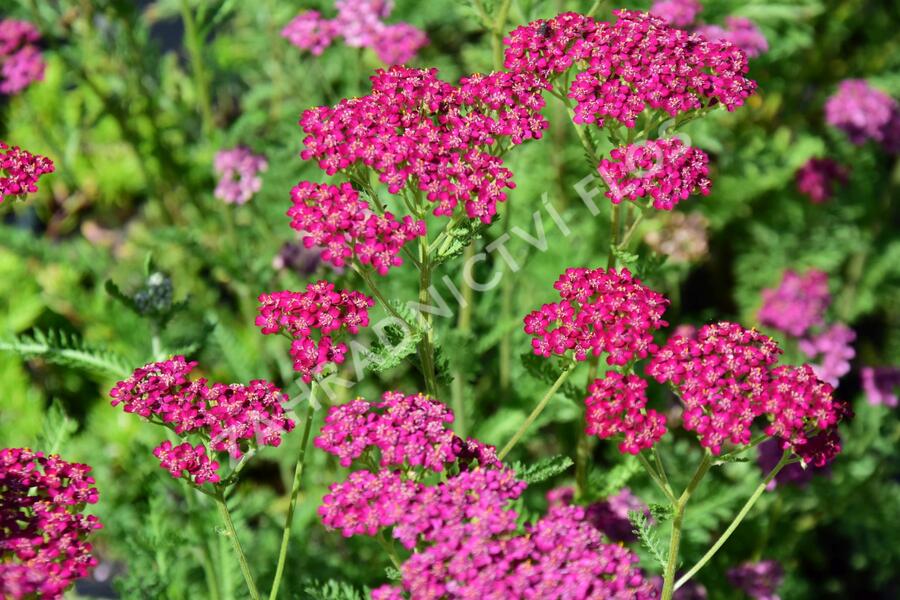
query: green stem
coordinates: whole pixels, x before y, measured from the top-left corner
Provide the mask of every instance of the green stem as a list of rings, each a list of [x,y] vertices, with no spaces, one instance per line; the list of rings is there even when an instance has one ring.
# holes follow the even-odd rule
[[[437,384],[434,363],[434,353],[432,323],[432,314],[420,308],[419,313],[420,326],[422,331],[422,337],[418,345],[419,355],[425,381],[426,392],[433,397],[437,397]],[[428,242],[425,236],[420,238],[420,280],[418,302],[423,307],[428,305],[429,295],[429,289],[431,285],[432,270],[432,263],[428,251]]]
[[[509,441],[498,454],[498,457],[501,461],[510,451],[524,434],[545,408],[555,393],[574,370],[576,363],[571,363],[562,372],[542,399]]]
[[[707,563],[725,543],[737,528],[764,492],[769,483],[775,478],[782,468],[791,462],[790,451],[785,451],[779,462],[759,485],[730,524],[726,530],[698,562],[675,583],[672,591],[679,589]],[[662,600],[666,600],[665,594]]]
[[[647,459],[642,453],[638,453],[636,457],[653,481],[666,497],[673,505],[677,503],[677,500],[671,488],[665,483],[655,467]]]
[[[188,0],[181,0],[181,12],[185,33],[185,44],[190,56],[192,70],[194,77],[194,86],[198,101],[201,115],[202,130],[205,135],[209,135],[213,130],[213,118],[207,76],[203,60],[202,51],[203,44],[198,31]]]
[[[587,427],[586,418],[586,411],[578,422],[577,441],[575,459],[576,499],[584,499],[588,488],[588,469],[587,464],[591,454],[591,440],[586,431]],[[599,356],[592,355],[589,360],[589,364],[585,388],[588,389],[596,378],[599,365]],[[587,396],[587,389],[584,392]]]
[[[614,251],[618,248],[619,242],[620,220],[621,205],[617,204],[612,206],[610,222],[610,245],[607,263],[607,270],[616,267],[616,256]]]
[[[678,563],[678,557],[682,530],[687,503],[712,464],[712,456],[706,451],[701,462],[687,487],[674,505],[675,512],[673,518],[671,535],[666,567],[665,566],[663,589],[661,595],[661,600],[671,600],[675,587],[675,574]]]
[[[284,525],[281,545],[276,570],[270,592],[269,600],[277,598],[279,589],[283,574],[294,518],[294,514],[300,490],[308,443],[315,409],[314,402],[315,381],[310,389],[310,397],[307,404],[300,448],[297,459],[293,480],[289,505]]]
[[[394,550],[392,543],[388,542],[384,535],[383,531],[380,531],[375,537],[379,544],[388,556],[396,569],[400,569],[402,565],[402,561],[399,558]]]
[[[240,568],[252,600],[259,600],[260,596],[239,539],[230,513],[225,500],[223,491],[218,488],[214,497],[223,521],[226,527],[228,535],[232,542],[233,547],[238,557]]]

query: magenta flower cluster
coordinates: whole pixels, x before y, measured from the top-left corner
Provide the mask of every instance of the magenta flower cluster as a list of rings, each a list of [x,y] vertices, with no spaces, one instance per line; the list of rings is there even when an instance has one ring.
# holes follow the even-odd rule
[[[728,578],[733,586],[747,595],[753,600],[780,600],[777,591],[783,581],[785,573],[781,564],[773,560],[764,560],[757,562],[748,562],[729,569],[727,573]]]
[[[597,379],[588,386],[589,396],[585,399],[586,409],[586,433],[604,439],[623,435],[623,439],[619,444],[619,448],[622,453],[637,454],[643,450],[651,448],[666,432],[666,416],[646,407],[646,392],[647,382],[636,375],[625,375],[611,370],[605,377]]]
[[[299,49],[319,55],[339,37],[343,37],[346,46],[372,49],[382,62],[388,65],[403,64],[413,59],[418,51],[428,43],[427,34],[408,23],[403,22],[390,24],[384,22],[393,9],[393,0],[336,0],[335,5],[339,14],[333,19],[326,19],[317,11],[306,11],[298,15],[282,30],[281,35]]]
[[[42,175],[53,172],[55,168],[51,159],[40,155],[35,155],[16,146],[11,147],[0,140],[0,204],[8,197],[17,197],[38,191],[37,182]]]
[[[13,95],[18,94],[32,83],[43,80],[45,67],[45,63],[37,44],[41,37],[40,33],[34,25],[28,22],[14,19],[1,19],[0,24],[0,94]]]
[[[585,519],[612,541],[627,543],[633,542],[637,540],[629,514],[634,511],[641,512],[650,517],[649,507],[626,487],[600,501],[585,506]],[[572,505],[574,498],[574,489],[569,487],[551,489],[546,496],[549,507]]]
[[[850,361],[854,358],[856,353],[853,344],[856,338],[856,332],[843,323],[835,323],[817,333],[799,340],[798,347],[809,359],[817,361],[810,364],[812,368],[818,378],[834,387],[838,386],[839,379],[848,373],[851,369]]]
[[[306,248],[323,248],[322,259],[337,267],[342,267],[355,256],[361,264],[371,265],[380,275],[386,275],[390,268],[404,264],[400,254],[403,245],[426,234],[425,222],[406,216],[399,220],[391,213],[376,214],[370,210],[368,203],[360,198],[358,192],[347,182],[337,186],[307,182],[301,182],[291,190],[293,206],[286,213],[291,219],[291,227],[303,233],[303,243]]]
[[[656,0],[652,5],[649,11],[650,14],[661,19],[666,23],[674,27],[681,28],[686,28],[694,23],[699,13],[704,9],[698,0]]]
[[[133,413],[168,427],[180,436],[198,435],[204,442],[195,446],[185,442],[177,446],[166,440],[153,453],[174,477],[185,477],[197,484],[219,481],[218,464],[209,453],[226,452],[233,458],[240,458],[252,447],[279,445],[283,434],[293,430],[294,422],[286,416],[282,403],[288,399],[275,385],[263,380],[255,380],[246,385],[216,383],[211,385],[204,379],[192,380],[188,377],[197,363],[186,361],[182,355],[168,360],[149,364],[135,370],[131,377],[117,383],[110,393],[113,407],[122,404],[124,412]]]
[[[818,270],[812,269],[802,274],[792,270],[785,271],[778,288],[762,290],[762,306],[758,314],[759,323],[795,337],[801,337],[812,327],[824,324],[824,314],[830,303],[827,274]]]
[[[536,73],[543,77],[550,77],[568,70],[575,64],[587,66],[576,74],[569,90],[564,90],[575,102],[575,123],[596,123],[602,127],[608,118],[633,128],[639,114],[647,108],[664,111],[672,117],[719,103],[733,111],[755,90],[755,83],[745,77],[748,68],[746,54],[727,42],[713,42],[666,25],[661,19],[638,11],[616,10],[617,22],[610,25],[576,13],[565,13],[549,20],[539,20],[514,30],[506,39],[505,67],[519,73]]]
[[[860,145],[870,140],[882,145],[887,152],[894,154],[900,152],[900,103],[885,93],[870,86],[864,79],[850,79],[841,82],[836,93],[829,98],[825,105],[825,118],[827,123],[845,132],[852,143]]]
[[[85,577],[96,564],[88,538],[91,532],[102,527],[97,517],[83,514],[85,504],[95,504],[99,497],[88,465],[66,462],[58,456],[21,448],[0,448],[0,569],[0,596],[14,600],[30,598],[60,599],[76,579]]]
[[[608,189],[605,194],[615,205],[625,200],[640,202],[645,197],[652,201],[653,207],[659,210],[671,210],[682,200],[686,200],[692,193],[710,194],[711,183],[708,174],[708,156],[702,150],[685,145],[679,138],[667,138],[615,148],[611,151],[609,157],[601,160],[598,169]]]
[[[607,363],[611,365],[624,365],[637,358],[645,358],[657,348],[653,343],[652,332],[668,324],[662,319],[668,302],[662,295],[645,286],[627,270],[571,268],[564,272],[554,285],[562,300],[544,305],[524,318],[525,332],[532,336],[532,348],[538,356],[565,355],[571,351],[575,360],[585,361],[592,353],[595,357],[607,352]]]
[[[262,183],[259,173],[266,171],[269,166],[264,156],[254,154],[249,148],[241,146],[232,149],[222,150],[215,155],[214,168],[220,178],[214,193],[215,197],[232,204],[243,204],[250,200],[261,188]]]
[[[820,204],[830,200],[833,195],[835,184],[843,184],[847,182],[848,170],[843,166],[830,158],[811,158],[796,172],[796,185],[799,192],[809,197],[810,201],[815,204]]]
[[[741,445],[749,444],[751,439],[751,423],[761,415],[771,379],[769,368],[776,363],[780,350],[774,341],[759,332],[745,329],[734,323],[722,322],[703,326],[693,337],[676,335],[669,339],[648,364],[646,372],[661,383],[670,383],[675,386],[684,405],[683,424],[685,429],[697,433],[702,445],[718,455],[726,443]]]
[[[900,368],[889,366],[883,367],[864,367],[860,370],[863,390],[866,395],[868,403],[875,406],[882,405],[889,407],[898,407],[897,389],[900,388]]]
[[[769,47],[767,39],[754,22],[747,18],[735,16],[727,16],[724,27],[712,24],[700,25],[694,31],[712,41],[726,41],[743,50],[749,58],[755,58],[768,51]]]
[[[332,339],[345,331],[355,335],[369,323],[368,309],[374,305],[374,300],[362,293],[351,290],[336,290],[334,284],[321,280],[307,286],[304,292],[283,291],[260,294],[256,324],[264,334],[283,334],[292,339],[290,352],[294,362],[294,369],[301,374],[303,381],[308,383],[328,365],[344,363],[347,345]],[[313,336],[314,331],[319,333],[318,340]]]
[[[534,76],[500,72],[485,76],[473,75],[455,86],[437,79],[436,71],[394,67],[372,76],[373,92],[360,98],[345,99],[333,107],[319,107],[308,110],[301,117],[300,124],[306,134],[303,160],[315,159],[323,170],[332,175],[340,171],[352,176],[361,166],[373,170],[391,194],[424,194],[438,216],[454,216],[457,206],[462,207],[468,217],[490,223],[496,212],[497,203],[507,199],[504,190],[514,187],[511,174],[499,156],[503,148],[540,136],[547,123],[539,111],[545,104],[540,92],[544,84]]]

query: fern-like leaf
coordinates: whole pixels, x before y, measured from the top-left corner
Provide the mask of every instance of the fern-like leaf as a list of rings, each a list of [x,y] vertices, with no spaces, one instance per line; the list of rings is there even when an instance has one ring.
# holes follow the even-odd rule
[[[667,553],[657,535],[650,520],[644,511],[629,511],[628,516],[633,528],[633,531],[645,548],[659,564],[664,569],[667,563]]]
[[[530,484],[539,483],[557,475],[565,471],[574,464],[570,457],[563,455],[557,455],[555,456],[543,459],[531,465],[525,465],[520,462],[515,463],[514,468],[518,478]]]
[[[79,335],[56,330],[41,331],[37,329],[33,334],[17,336],[0,340],[0,350],[16,354],[24,358],[41,358],[53,363],[84,370],[103,377],[125,378],[132,372],[128,362],[124,357],[104,349],[87,346]]]
[[[64,443],[77,431],[77,422],[69,417],[66,413],[58,399],[54,399],[51,403],[44,418],[41,432],[35,444],[35,448],[48,454],[58,454]]]

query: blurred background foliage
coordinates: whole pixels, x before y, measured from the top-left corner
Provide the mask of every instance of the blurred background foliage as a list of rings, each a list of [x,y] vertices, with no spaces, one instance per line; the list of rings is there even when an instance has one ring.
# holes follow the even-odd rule
[[[57,168],[38,195],[0,211],[0,415],[3,446],[38,445],[61,427],[67,435],[64,457],[93,465],[102,501],[94,508],[105,524],[95,543],[103,564],[79,593],[134,598],[201,598],[210,593],[201,564],[210,564],[220,598],[242,597],[242,583],[207,498],[188,493],[158,468],[150,453],[161,432],[109,406],[107,392],[113,383],[152,358],[150,324],[109,296],[107,280],[129,295],[145,285],[147,256],[173,281],[175,300],[186,302],[161,333],[164,351],[188,353],[210,379],[231,382],[270,377],[291,391],[292,374],[284,340],[264,338],[253,325],[256,297],[261,292],[298,287],[319,276],[362,290],[360,279],[322,265],[298,270],[274,261],[285,243],[297,241],[285,215],[291,187],[301,180],[326,180],[317,167],[298,158],[303,138],[296,121],[303,109],[366,93],[369,73],[382,66],[373,52],[335,45],[318,57],[300,54],[279,32],[301,8],[333,14],[331,2],[144,0],[3,0],[2,16],[32,20],[43,33],[46,79],[18,96],[0,98],[1,138],[54,159]],[[735,113],[718,112],[685,128],[688,135],[713,158],[713,194],[678,206],[708,221],[708,252],[684,262],[658,260],[644,243],[627,259],[648,282],[674,300],[666,318],[673,324],[729,319],[755,326],[761,289],[777,285],[785,268],[828,272],[833,297],[832,317],[857,329],[855,369],[841,381],[838,395],[853,404],[857,416],[844,427],[845,450],[830,472],[803,489],[784,487],[767,496],[700,579],[716,598],[740,598],[723,576],[729,566],[750,559],[778,558],[787,569],[782,598],[895,598],[900,596],[900,468],[896,451],[900,428],[895,409],[868,405],[860,392],[859,365],[900,365],[899,162],[874,146],[855,147],[823,121],[823,103],[843,78],[861,78],[900,98],[900,4],[872,0],[704,1],[708,23],[736,14],[755,20],[769,40],[770,51],[750,63],[760,92]],[[475,244],[485,246],[512,225],[531,233],[545,194],[573,231],[564,239],[545,216],[550,250],[541,253],[515,237],[507,244],[524,268],[505,275],[501,286],[479,295],[472,311],[437,321],[441,355],[457,382],[443,385],[448,403],[453,386],[467,433],[494,444],[504,442],[548,386],[530,362],[520,317],[553,296],[551,284],[567,266],[600,266],[608,244],[608,205],[593,219],[572,186],[592,171],[558,102],[547,102],[551,128],[543,140],[518,147],[507,160],[517,183],[497,225]],[[314,511],[327,486],[344,475],[334,460],[315,450],[305,481],[286,582],[295,597],[339,598],[387,580],[386,563],[376,543],[324,531]],[[412,64],[437,67],[445,80],[492,69],[491,42],[469,3],[398,0],[392,16],[426,30],[430,41]],[[232,501],[255,570],[263,582],[271,576],[298,439],[290,435],[281,447],[260,453]],[[697,558],[755,487],[761,475],[753,462],[718,468],[690,510],[699,525],[687,534],[686,563]],[[226,205],[214,197],[213,154],[242,143],[269,160],[261,191],[245,206]],[[560,394],[516,454],[525,461],[572,452],[582,398]],[[829,203],[814,206],[794,188],[794,173],[808,158],[828,155],[851,168],[850,180]],[[644,499],[654,500],[654,488],[606,442],[595,449],[591,477],[597,499],[627,485]],[[389,389],[416,390],[422,382],[408,360],[385,373],[372,374],[334,400],[360,395],[372,399]],[[588,10],[588,0],[514,0],[506,29],[567,10]],[[697,460],[697,448],[676,435],[664,442],[677,480],[684,480]],[[415,270],[406,265],[382,282],[388,296],[408,301],[416,294]],[[526,506],[543,511],[543,491],[571,480],[569,471],[530,489]],[[505,265],[493,253],[475,272],[480,282]],[[461,286],[461,258],[443,265],[440,271]],[[640,235],[662,227],[663,219],[645,223]]]

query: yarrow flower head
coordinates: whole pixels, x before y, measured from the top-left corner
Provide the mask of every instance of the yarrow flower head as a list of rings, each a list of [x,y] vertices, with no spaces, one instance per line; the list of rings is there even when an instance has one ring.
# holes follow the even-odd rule
[[[734,111],[754,90],[756,84],[745,77],[748,67],[746,55],[738,48],[725,41],[711,41],[669,26],[660,18],[639,11],[616,10],[617,22],[611,24],[573,13],[564,13],[552,19],[535,21],[512,31],[506,39],[505,67],[517,73],[533,73],[546,78],[553,78],[576,65],[588,65],[576,74],[569,90],[562,91],[576,101],[574,121],[580,124],[595,123],[602,128],[607,118],[633,128],[638,117],[646,108],[661,110],[672,116],[718,104]]]
[[[661,19],[669,25],[679,28],[685,28],[693,24],[698,14],[704,9],[698,0],[656,0],[652,5],[649,11],[650,14]]]
[[[38,191],[37,182],[42,175],[53,172],[55,168],[53,162],[49,158],[39,155],[35,155],[16,146],[11,147],[0,140],[0,204],[8,197],[17,197]]]
[[[403,245],[426,234],[424,221],[414,220],[407,215],[398,221],[390,211],[379,215],[371,211],[368,204],[349,183],[343,183],[340,187],[301,181],[291,192],[293,205],[286,214],[292,219],[291,227],[305,234],[302,240],[306,248],[323,248],[322,259],[337,267],[342,267],[355,256],[361,263],[371,265],[380,275],[386,275],[390,268],[403,264],[400,254]]]
[[[0,596],[16,600],[30,598],[60,599],[75,580],[86,576],[96,564],[88,538],[91,533],[103,526],[95,516],[83,514],[85,505],[97,503],[98,494],[88,465],[67,462],[56,455],[50,455],[21,448],[0,449],[0,541]]]
[[[763,560],[758,562],[748,562],[729,569],[727,575],[732,585],[746,594],[754,600],[781,600],[776,592],[783,582],[785,572],[779,562],[772,560]]]
[[[29,22],[12,19],[2,19],[0,23],[0,94],[13,95],[18,94],[33,82],[43,80],[45,67],[45,63],[39,49],[36,44],[41,38],[39,31]]]
[[[374,474],[367,470],[353,471],[345,481],[336,483],[330,486],[329,493],[324,496],[318,512],[327,528],[341,531],[346,538],[356,535],[375,536],[379,531],[395,525],[405,514],[422,488],[420,484],[403,478],[399,472],[390,470],[382,470]]]
[[[216,197],[228,203],[237,204],[243,204],[250,200],[256,192],[260,190],[262,183],[259,173],[266,171],[268,167],[265,157],[253,153],[249,148],[239,147],[220,151],[215,155],[214,168],[220,178],[214,193]]]
[[[639,202],[646,197],[657,210],[671,210],[682,200],[686,200],[692,193],[710,194],[711,182],[709,178],[708,157],[703,151],[686,145],[679,138],[667,138],[616,148],[610,152],[610,158],[601,159],[598,170],[609,190],[605,194],[615,205],[625,200]]]
[[[629,514],[634,511],[643,512],[649,519],[650,513],[648,506],[636,496],[626,487],[602,500],[591,504],[585,507],[585,518],[589,522],[607,537],[616,542],[630,543],[637,540]],[[574,489],[570,487],[552,489],[547,494],[548,507],[567,506],[573,504],[574,494]]]
[[[841,82],[836,93],[829,98],[825,105],[825,116],[827,123],[845,132],[852,143],[859,145],[871,140],[881,144],[886,141],[891,131],[892,122],[900,112],[897,102],[885,93],[870,86],[864,79],[850,79]]]
[[[815,204],[820,204],[830,200],[833,195],[836,183],[846,183],[848,175],[847,169],[832,159],[824,158],[811,158],[796,172],[796,185],[799,192],[809,197],[810,201]]]
[[[754,22],[747,18],[735,16],[727,16],[725,20],[725,28],[715,25],[704,25],[694,30],[699,34],[712,41],[726,41],[743,50],[749,58],[755,58],[766,52],[769,48],[767,39]]]
[[[874,406],[883,405],[889,407],[898,407],[898,401],[897,388],[900,388],[900,368],[891,366],[879,367],[872,367],[868,366],[861,369],[862,386],[869,404]]]
[[[855,355],[853,344],[856,338],[856,333],[849,327],[841,322],[830,326],[819,333],[799,340],[799,349],[811,359],[820,359],[810,365],[818,378],[834,387],[838,386],[839,379],[848,373],[851,367],[850,361]]]
[[[347,46],[360,48],[364,47],[372,49],[383,63],[388,65],[403,64],[413,59],[419,50],[428,43],[427,34],[408,23],[389,24],[384,22],[393,9],[393,2],[384,0],[338,0],[334,3],[339,13],[335,19],[326,19],[317,11],[306,11],[296,16],[282,31],[282,36],[299,49],[319,55],[338,37],[343,37]]]
[[[824,314],[830,303],[827,273],[813,269],[803,274],[790,270],[785,271],[778,288],[762,290],[763,304],[758,315],[761,324],[783,332],[795,337],[802,337],[810,328],[823,324]]]
[[[346,344],[335,341],[334,337],[344,332],[355,334],[369,323],[368,309],[375,304],[373,299],[359,292],[351,290],[336,290],[334,284],[322,280],[308,285],[304,292],[284,291],[260,294],[256,324],[264,334],[285,334],[292,339],[290,354],[294,360],[294,369],[299,372],[306,383],[310,383],[315,375],[321,373],[328,364],[343,364],[347,350]],[[319,333],[318,340],[314,336],[314,331]]]
[[[395,67],[372,76],[373,92],[360,98],[346,99],[333,107],[319,107],[308,110],[301,117],[300,124],[306,134],[303,160],[315,160],[326,173],[348,172],[360,166],[373,170],[392,195],[405,190],[424,193],[436,216],[453,216],[462,211],[468,218],[490,223],[496,213],[497,203],[506,200],[505,190],[513,187],[512,174],[492,149],[502,141],[513,145],[540,136],[548,123],[539,112],[545,103],[540,92],[544,85],[537,77],[500,72],[485,76],[473,75],[454,86],[438,79],[436,71]]]
[[[827,465],[819,467],[797,463],[788,463],[779,470],[775,478],[767,485],[767,490],[772,491],[779,485],[789,485],[799,487],[804,487],[817,475],[829,473],[830,469]],[[768,474],[780,463],[783,454],[782,443],[775,438],[767,440],[759,445],[757,463],[763,474]]]
[[[593,355],[607,354],[607,363],[611,365],[624,365],[637,358],[645,358],[657,348],[652,342],[652,331],[668,325],[662,318],[668,303],[665,297],[645,286],[627,270],[570,268],[553,284],[563,300],[545,305],[525,317],[525,332],[532,336],[533,351],[539,356],[564,355],[571,351],[575,360],[582,361]]]
[[[586,408],[585,418],[587,423],[586,434],[606,438],[624,436],[618,447],[622,453],[638,454],[643,450],[651,448],[666,432],[666,416],[646,407],[647,400],[645,391],[648,383],[637,375],[623,375],[617,372],[611,371],[604,377],[596,380],[590,384],[588,390],[590,394],[585,400]]]
[[[781,351],[773,340],[755,330],[747,330],[734,323],[723,322],[704,326],[692,337],[675,335],[653,356],[645,372],[661,383],[670,383],[675,386],[684,405],[683,422],[685,429],[697,433],[702,445],[718,456],[726,443],[745,445],[751,442],[751,423],[763,413],[770,382],[769,367],[775,364]]]
[[[443,471],[446,464],[458,459],[462,450],[461,441],[448,426],[454,419],[453,413],[442,403],[423,394],[405,395],[400,392],[385,392],[380,403],[371,403],[361,398],[330,408],[320,434],[314,441],[315,446],[340,458],[341,466],[348,467],[368,449],[377,448],[380,454],[380,466],[385,467],[405,466],[422,467],[437,472]]]
[[[125,411],[168,426],[181,436],[192,434],[200,436],[204,442],[195,446],[186,442],[177,446],[166,440],[153,453],[174,477],[185,477],[197,484],[219,481],[218,464],[214,459],[215,452],[226,452],[234,459],[240,458],[252,447],[279,446],[283,434],[293,430],[294,422],[285,415],[283,404],[288,398],[275,385],[263,380],[255,380],[246,385],[217,383],[209,385],[205,379],[191,380],[189,376],[197,362],[187,362],[182,355],[172,359],[149,364],[135,370],[131,377],[117,383],[110,393],[113,407],[122,404]]]

